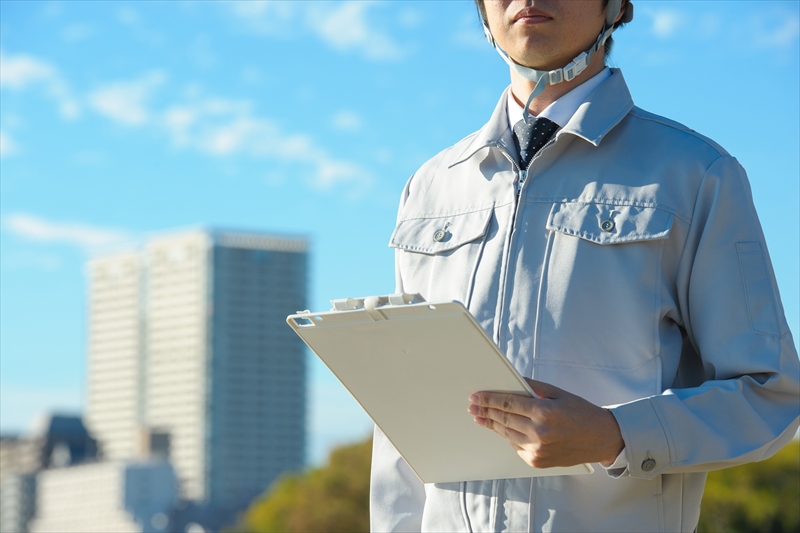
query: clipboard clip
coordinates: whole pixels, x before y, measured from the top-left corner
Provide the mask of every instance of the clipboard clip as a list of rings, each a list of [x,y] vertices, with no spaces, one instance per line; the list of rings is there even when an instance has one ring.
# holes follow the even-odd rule
[[[384,315],[380,312],[379,308],[387,305],[392,306],[415,304],[425,302],[424,298],[419,294],[400,293],[396,294],[381,296],[373,296],[362,298],[348,298],[331,300],[332,307],[331,311],[336,311],[365,310],[373,320],[377,321],[386,319]]]

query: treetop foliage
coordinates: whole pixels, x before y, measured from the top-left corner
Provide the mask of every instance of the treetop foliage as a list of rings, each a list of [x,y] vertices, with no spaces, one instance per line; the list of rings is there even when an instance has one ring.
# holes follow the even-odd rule
[[[283,532],[369,532],[369,489],[371,450],[371,439],[364,442],[335,449],[331,455],[328,465],[302,474],[287,475],[276,482],[271,489],[255,501],[243,515],[241,522],[233,531],[250,533]],[[794,440],[768,460],[709,473],[702,506],[698,532],[716,532],[779,533],[800,531],[800,442]]]
[[[332,452],[328,465],[302,474],[291,474],[279,479],[267,493],[255,501],[243,515],[242,523],[234,530],[251,533],[282,532],[369,532],[369,488],[372,439],[364,442],[339,448]]]

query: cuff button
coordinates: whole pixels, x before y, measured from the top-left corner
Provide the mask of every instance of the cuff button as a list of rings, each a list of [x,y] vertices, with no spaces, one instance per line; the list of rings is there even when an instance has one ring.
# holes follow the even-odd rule
[[[643,471],[647,472],[652,471],[655,467],[657,462],[653,459],[647,459],[642,462],[641,467]]]

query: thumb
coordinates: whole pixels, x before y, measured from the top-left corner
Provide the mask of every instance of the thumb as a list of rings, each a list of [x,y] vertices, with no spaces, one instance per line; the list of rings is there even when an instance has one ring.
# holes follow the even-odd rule
[[[545,382],[524,378],[538,398],[543,398],[554,399],[559,397],[563,391],[559,388]]]

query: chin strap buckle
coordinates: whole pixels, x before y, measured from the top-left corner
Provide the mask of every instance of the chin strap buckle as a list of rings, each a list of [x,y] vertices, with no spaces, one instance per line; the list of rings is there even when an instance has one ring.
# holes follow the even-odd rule
[[[571,62],[563,68],[564,78],[566,81],[570,81],[582,73],[588,65],[588,56],[586,52],[583,52]]]

